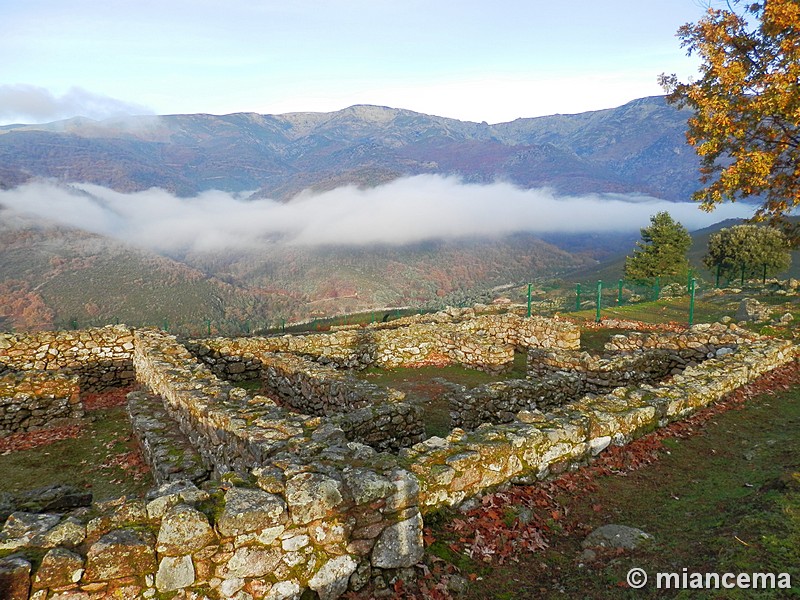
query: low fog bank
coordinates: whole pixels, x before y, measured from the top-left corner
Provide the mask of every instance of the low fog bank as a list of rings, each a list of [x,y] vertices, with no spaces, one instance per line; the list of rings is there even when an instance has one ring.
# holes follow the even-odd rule
[[[409,244],[435,239],[499,236],[520,232],[545,234],[634,231],[647,225],[652,214],[665,210],[692,231],[729,218],[751,217],[753,208],[740,204],[725,204],[710,214],[699,210],[697,204],[669,202],[642,195],[618,194],[591,194],[580,196],[561,196],[548,189],[524,190],[504,182],[484,185],[466,184],[454,177],[426,175],[399,179],[377,188],[361,189],[350,186],[316,194],[305,192],[286,204],[270,200],[248,200],[245,195],[212,190],[191,198],[180,198],[158,188],[136,193],[122,193],[93,184],[62,185],[38,181],[0,192],[0,204],[10,210],[0,211],[0,219],[7,221],[15,213],[91,231],[163,253],[247,250],[277,241],[304,246],[328,245]]]

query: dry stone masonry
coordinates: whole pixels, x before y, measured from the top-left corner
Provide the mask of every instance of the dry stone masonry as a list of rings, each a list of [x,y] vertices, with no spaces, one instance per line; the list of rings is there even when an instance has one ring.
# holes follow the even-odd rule
[[[791,342],[751,336],[732,326],[697,327],[678,335],[633,334],[611,340],[607,357],[578,355],[577,328],[566,322],[455,310],[404,323],[304,336],[195,341],[185,347],[175,337],[150,329],[131,333],[129,364],[141,388],[129,396],[129,413],[159,485],[144,499],[122,498],[93,503],[92,508],[42,514],[16,511],[0,529],[0,597],[16,600],[96,600],[108,598],[147,598],[267,600],[298,598],[308,589],[329,600],[415,565],[423,555],[422,530],[424,514],[510,482],[534,481],[591,458],[610,444],[620,444],[701,407],[795,357]],[[451,392],[455,412],[461,410],[464,425],[443,438],[420,439],[415,429],[419,416],[396,392],[360,386],[338,368],[423,363],[436,357],[493,371],[506,367],[507,348],[530,351],[530,378]],[[269,395],[251,395],[225,380],[262,379]],[[652,363],[649,379],[611,375],[620,369],[632,372]],[[28,371],[17,353],[12,371]],[[73,342],[85,333],[65,333]]]
[[[84,415],[78,391],[92,392],[132,383],[135,376],[132,365],[133,335],[127,327],[114,326],[71,332],[44,332],[32,334],[0,334],[0,436],[61,425],[65,419],[79,419]]]
[[[82,391],[98,391],[134,382],[135,377],[131,362],[133,346],[133,338],[131,330],[124,326],[109,326],[69,332],[43,332],[31,334],[0,334],[0,374],[16,371],[56,371],[66,374],[77,374],[79,378]]]
[[[331,364],[341,368],[363,369],[371,366],[386,368],[421,365],[433,359],[438,363],[445,361],[491,372],[501,372],[509,367],[516,349],[542,348],[577,349],[580,344],[580,330],[571,322],[537,317],[526,318],[515,314],[476,314],[471,310],[453,310],[449,312],[401,319],[406,325],[378,324],[358,329],[342,329],[329,334],[287,335],[282,337],[197,340],[188,346],[218,375],[224,379],[239,380],[244,372],[254,379],[261,366],[260,359],[264,352],[281,352],[304,356],[319,362]]]
[[[46,373],[39,371],[23,372],[5,374],[0,377],[0,437],[13,433],[43,429],[60,424],[66,421],[80,419],[83,415],[83,410],[79,395],[78,377],[56,373]]]

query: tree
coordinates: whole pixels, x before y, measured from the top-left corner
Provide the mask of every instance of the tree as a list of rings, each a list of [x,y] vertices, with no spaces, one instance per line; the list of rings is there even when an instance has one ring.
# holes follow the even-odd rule
[[[780,230],[752,225],[737,225],[712,234],[709,239],[707,255],[702,260],[711,271],[728,279],[751,277],[765,277],[772,276],[787,269],[791,263],[791,255],[788,239]]]
[[[688,274],[688,266],[687,253],[692,241],[691,237],[683,225],[674,221],[668,212],[659,212],[651,218],[651,226],[640,229],[642,241],[638,242],[632,256],[627,256],[625,264],[625,278],[631,280],[652,280],[658,277],[666,281],[685,281]]]
[[[745,1],[739,14],[730,10],[709,9],[705,17],[695,24],[686,24],[677,32],[690,56],[695,52],[702,60],[699,80],[680,83],[675,75],[661,75],[660,82],[668,93],[668,101],[678,106],[691,108],[695,114],[688,120],[687,140],[701,158],[701,183],[705,186],[693,195],[704,210],[711,211],[720,202],[754,198],[762,203],[753,216],[756,221],[766,220],[792,230],[785,217],[794,206],[800,204],[800,51],[800,3],[796,0],[763,0],[759,2]],[[732,0],[738,6],[742,0]]]

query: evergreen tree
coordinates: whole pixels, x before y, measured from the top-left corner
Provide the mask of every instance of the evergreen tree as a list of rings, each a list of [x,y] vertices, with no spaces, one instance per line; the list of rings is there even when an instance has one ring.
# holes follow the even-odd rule
[[[658,276],[662,282],[685,281],[688,275],[688,263],[687,254],[692,242],[691,237],[683,225],[673,220],[669,212],[659,212],[651,218],[651,225],[641,230],[642,241],[638,242],[632,255],[626,258],[625,267],[625,278],[629,280],[651,282]]]

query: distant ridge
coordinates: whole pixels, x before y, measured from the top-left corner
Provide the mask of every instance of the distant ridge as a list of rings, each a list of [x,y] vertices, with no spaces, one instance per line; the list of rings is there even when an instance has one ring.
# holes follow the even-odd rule
[[[698,186],[698,160],[685,142],[686,114],[666,104],[662,96],[638,99],[617,108],[576,114],[526,118],[492,125],[433,116],[408,110],[361,104],[330,113],[290,113],[279,115],[240,113],[219,116],[204,114],[132,117],[97,122],[83,117],[41,125],[9,125],[0,127],[0,187],[12,187],[35,177],[95,183],[123,191],[136,191],[156,186],[187,197],[211,188],[232,191],[258,190],[257,196],[287,200],[304,189],[325,190],[348,184],[374,186],[402,176],[432,173],[459,176],[467,182],[484,183],[503,179],[524,188],[547,186],[567,195],[591,192],[644,193],[672,201],[685,201]]]

